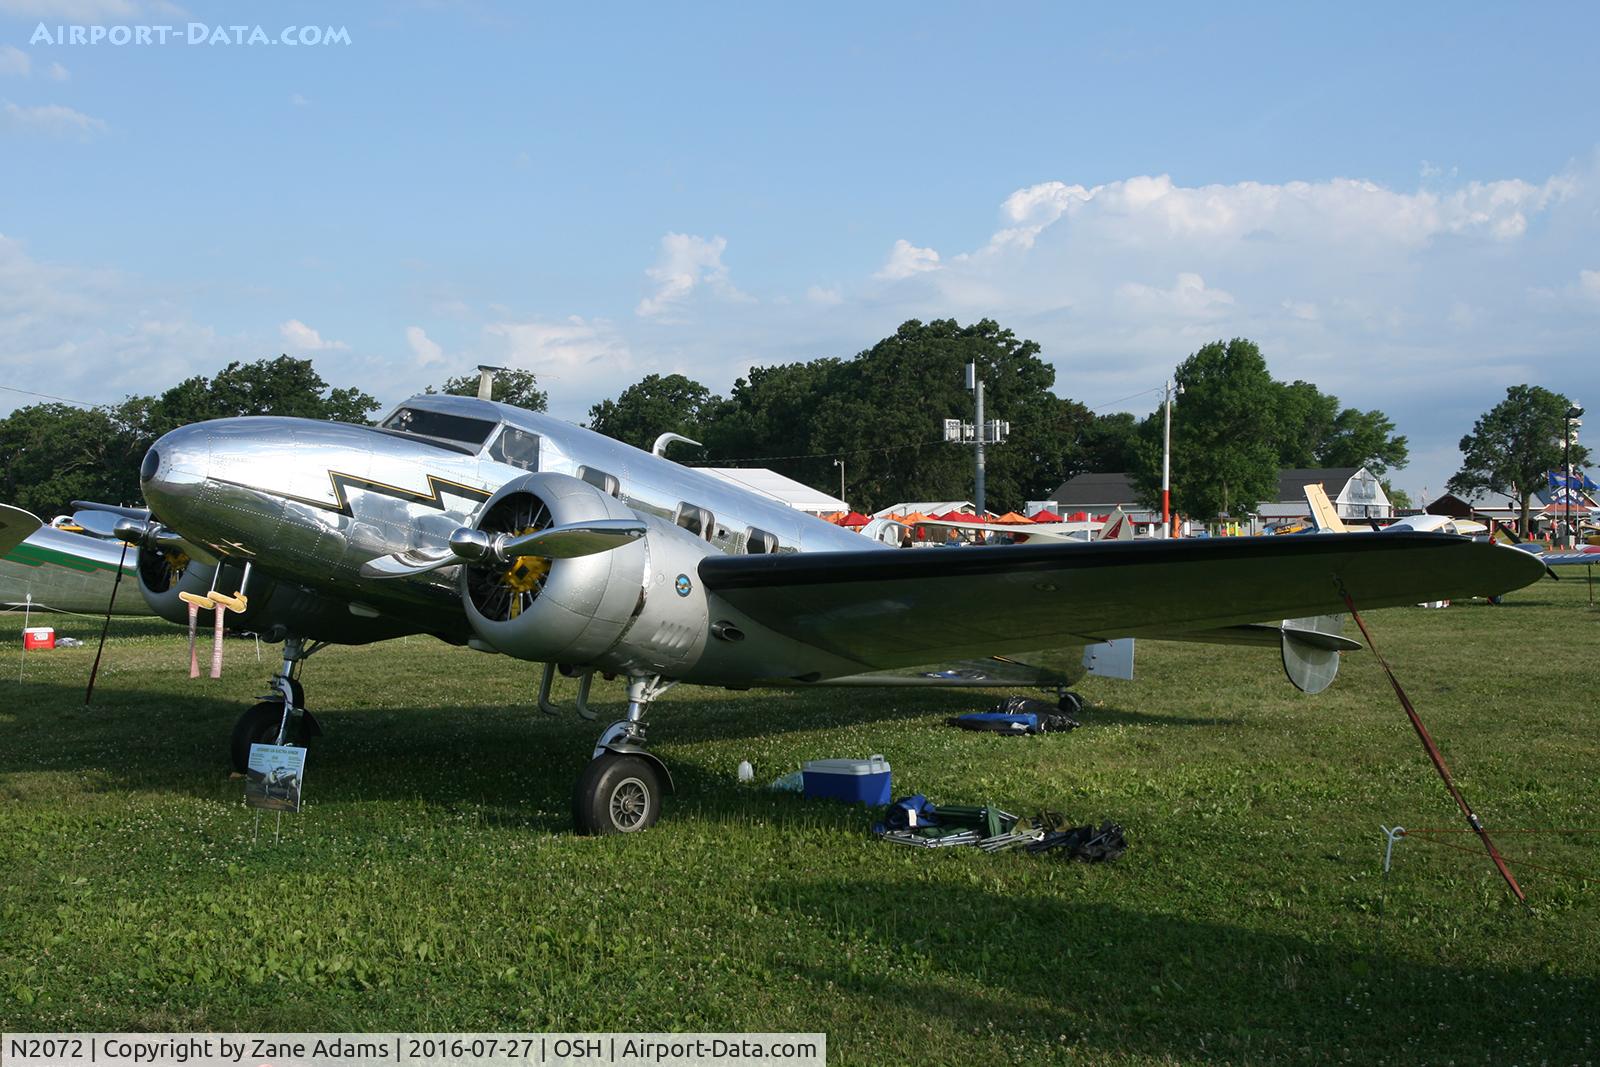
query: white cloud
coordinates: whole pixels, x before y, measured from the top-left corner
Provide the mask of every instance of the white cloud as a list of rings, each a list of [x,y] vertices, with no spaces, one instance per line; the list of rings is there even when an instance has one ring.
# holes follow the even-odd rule
[[[1208,288],[1202,276],[1191,272],[1178,273],[1174,286],[1168,290],[1139,283],[1125,283],[1116,290],[1117,300],[1135,314],[1175,316],[1187,318],[1212,318],[1236,303],[1232,294],[1218,289]]]
[[[921,273],[938,270],[940,265],[940,254],[932,248],[917,247],[904,239],[897,239],[885,264],[873,277],[888,280],[903,279]]]
[[[428,337],[422,327],[412,325],[406,328],[405,336],[419,367],[429,367],[444,363],[443,351],[440,345]]]
[[[25,78],[30,76],[31,70],[31,58],[27,53],[11,45],[0,45],[0,77],[16,77]]]
[[[637,305],[636,314],[645,317],[662,316],[680,306],[698,288],[703,286],[724,299],[743,301],[750,299],[731,285],[727,266],[721,261],[727,244],[725,237],[716,236],[709,239],[690,234],[668,233],[662,238],[660,255],[657,264],[647,269],[645,274],[656,283],[656,291]]]
[[[0,235],[0,352],[4,352],[7,381],[24,386],[29,381],[49,383],[39,391],[95,403],[116,401],[128,393],[147,393],[164,388],[191,374],[211,373],[244,351],[265,346],[246,338],[223,336],[211,326],[195,322],[163,292],[135,278],[110,270],[64,266],[33,258],[19,241]],[[16,394],[0,393],[0,411],[31,401]]]
[[[43,105],[26,107],[7,101],[0,113],[4,120],[0,124],[13,130],[54,134],[74,134],[85,137],[91,134],[106,132],[107,126],[105,122],[62,105]]]
[[[47,68],[46,75],[50,80],[58,82],[65,82],[69,80],[71,76],[69,70],[59,62],[52,62],[49,68]]]
[[[297,319],[291,319],[281,324],[279,328],[280,335],[285,345],[292,350],[300,353],[323,351],[348,350],[350,346],[344,342],[322,338],[318,331]]]
[[[1592,299],[1600,300],[1600,270],[1586,270],[1579,271],[1579,286],[1582,293]]]
[[[838,286],[827,287],[816,285],[812,285],[807,289],[806,298],[813,303],[824,306],[835,306],[843,302],[843,294]]]
[[[559,321],[532,320],[495,322],[485,326],[484,333],[496,345],[498,360],[507,365],[527,369],[562,382],[562,388],[569,391],[599,389],[603,395],[613,394],[629,382],[625,377],[631,370],[633,359],[627,342],[609,321],[571,316]]]
[[[298,107],[302,107],[309,106],[311,102],[310,99],[299,93],[292,93],[289,98],[291,104]]]

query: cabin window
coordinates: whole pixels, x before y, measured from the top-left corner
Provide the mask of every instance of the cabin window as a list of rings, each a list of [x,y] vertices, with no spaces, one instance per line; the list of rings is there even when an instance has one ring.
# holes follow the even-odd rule
[[[490,457],[503,463],[530,471],[536,471],[538,467],[540,439],[538,435],[507,426],[503,430],[489,450]]]
[[[621,499],[620,483],[617,477],[598,469],[581,465],[578,469],[578,476],[581,480],[594,486],[612,497]]]
[[[715,527],[713,515],[706,509],[686,503],[680,503],[674,518],[674,523],[700,537],[710,540]]]
[[[745,550],[746,554],[772,554],[777,552],[779,548],[779,541],[777,536],[768,532],[752,527],[747,530],[747,534]]]
[[[496,425],[493,421],[403,406],[381,424],[384,429],[470,446],[474,451],[483,445]]]

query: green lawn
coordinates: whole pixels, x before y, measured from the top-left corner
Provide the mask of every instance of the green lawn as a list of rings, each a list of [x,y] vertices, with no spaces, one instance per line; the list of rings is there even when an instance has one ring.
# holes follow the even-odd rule
[[[834,1062],[1590,1062],[1600,1055],[1600,835],[1499,835],[1532,905],[1516,906],[1486,859],[1415,838],[1399,845],[1380,938],[1380,824],[1453,828],[1462,825],[1370,653],[1347,654],[1339,682],[1319,698],[1294,692],[1270,651],[1141,643],[1136,683],[1087,681],[1083,730],[1031,739],[970,735],[944,726],[946,715],[987,706],[991,694],[916,691],[670,692],[654,708],[652,741],[678,782],[660,826],[638,838],[580,839],[569,833],[569,794],[600,726],[533,711],[535,667],[418,639],[321,653],[306,668],[307,695],[328,733],[311,747],[302,814],[258,821],[224,764],[232,719],[263,687],[274,649],[230,639],[223,680],[189,680],[183,637],[162,623],[114,624],[93,708],[82,705],[96,624],[57,617],[86,648],[30,654],[17,681],[19,614],[0,619],[0,1028],[14,1029],[429,1030],[826,1030]],[[1593,673],[1600,623],[1576,569],[1511,596],[1506,605],[1376,611],[1369,622],[1490,829],[1600,827]],[[1131,848],[1117,864],[1091,867],[1039,856],[901,850],[870,838],[868,812],[737,785],[734,768],[748,758],[761,785],[809,758],[877,753],[893,762],[896,792],[1123,823]],[[596,703],[619,708],[620,686],[596,686]]]

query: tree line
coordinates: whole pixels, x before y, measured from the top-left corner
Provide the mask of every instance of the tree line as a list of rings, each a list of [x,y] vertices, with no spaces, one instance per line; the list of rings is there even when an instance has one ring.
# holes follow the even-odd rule
[[[1030,499],[1047,499],[1060,483],[1082,472],[1127,472],[1148,505],[1159,502],[1163,423],[1159,405],[1143,418],[1124,412],[1101,414],[1055,392],[1056,373],[1036,344],[987,319],[967,325],[947,319],[905,322],[894,333],[855,355],[752,368],[724,396],[681,374],[651,374],[590,408],[589,427],[646,450],[663,431],[701,441],[698,451],[678,445],[672,456],[690,464],[768,467],[818,488],[837,488],[842,462],[847,499],[868,511],[906,500],[968,499],[974,482],[972,448],[943,440],[942,420],[973,418],[963,368],[973,362],[985,382],[988,416],[1010,422],[1010,437],[987,452],[988,502],[993,509],[1014,509]],[[1382,411],[1351,408],[1307,381],[1278,381],[1255,343],[1238,338],[1204,345],[1172,372],[1183,393],[1172,408],[1172,496],[1175,511],[1197,517],[1243,512],[1276,494],[1278,471],[1285,467],[1367,467],[1382,477],[1407,462],[1407,440]],[[52,402],[21,407],[0,421],[0,499],[47,516],[65,511],[73,498],[133,503],[139,496],[137,471],[142,454],[162,433],[191,421],[266,413],[367,424],[380,402],[360,389],[330,387],[308,361],[281,355],[186,379],[157,396],[131,396],[119,404],[87,408]],[[1532,486],[1526,463],[1549,458],[1524,448],[1514,484],[1490,462],[1493,442],[1469,452],[1461,486]],[[533,371],[511,370],[495,376],[493,399],[542,412],[548,400]],[[479,376],[468,374],[439,383],[442,392],[475,396]],[[1475,431],[1508,433],[1523,424],[1508,416]],[[1519,387],[1545,407],[1566,401],[1535,387]],[[1531,421],[1548,430],[1548,411]]]

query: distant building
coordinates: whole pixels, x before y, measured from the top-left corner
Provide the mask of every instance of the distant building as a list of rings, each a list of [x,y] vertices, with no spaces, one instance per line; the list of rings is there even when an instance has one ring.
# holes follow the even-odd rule
[[[1320,483],[1343,519],[1361,521],[1372,519],[1388,520],[1394,518],[1394,509],[1377,477],[1365,468],[1297,468],[1281,470],[1275,499],[1257,502],[1253,512],[1258,520],[1257,528],[1295,519],[1309,518],[1310,512],[1304,490],[1306,485]],[[1127,473],[1091,473],[1077,476],[1062,484],[1052,496],[1059,504],[1058,512],[1064,514],[1081,511],[1099,515],[1119,506],[1137,522],[1159,521],[1159,511],[1152,511],[1143,504]]]
[[[1137,524],[1160,523],[1160,510],[1153,511],[1142,505],[1127,473],[1084,473],[1061,484],[1050,496],[1056,505],[1051,510],[1065,518],[1080,511],[1093,515],[1104,515],[1120,507]]]
[[[850,511],[848,503],[769,469],[759,468],[705,468],[695,468],[740,488],[781,502],[794,509],[817,515]]]

